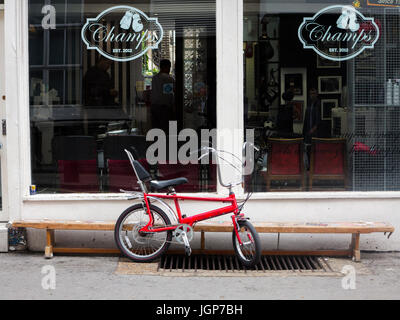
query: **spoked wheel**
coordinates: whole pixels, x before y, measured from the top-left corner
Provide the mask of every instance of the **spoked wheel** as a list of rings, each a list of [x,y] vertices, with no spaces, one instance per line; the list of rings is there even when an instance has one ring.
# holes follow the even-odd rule
[[[154,233],[139,233],[140,229],[148,224],[149,220],[149,216],[141,203],[128,208],[121,214],[116,223],[114,233],[115,240],[118,247],[125,256],[136,262],[149,262],[154,260],[161,256],[169,247],[173,232],[169,231]],[[170,225],[170,221],[167,215],[158,207],[151,205],[150,207],[153,218],[153,227],[160,228]]]
[[[246,267],[250,268],[254,266],[259,263],[261,255],[261,246],[259,236],[253,225],[249,221],[245,220],[239,220],[238,222],[240,229],[238,230],[242,244],[241,246],[237,238],[235,230],[234,230],[232,235],[233,245],[236,254],[242,264]]]

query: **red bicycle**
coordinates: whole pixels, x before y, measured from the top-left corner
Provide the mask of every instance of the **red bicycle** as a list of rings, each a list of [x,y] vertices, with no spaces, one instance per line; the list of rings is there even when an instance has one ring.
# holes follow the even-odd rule
[[[218,158],[227,161],[220,154],[225,151],[218,151],[212,148],[201,148],[202,152],[206,151],[198,160],[210,154],[216,154],[218,175],[221,185],[229,189],[229,197],[208,197],[177,195],[173,187],[189,182],[184,177],[165,181],[158,181],[152,180],[151,176],[127,149],[125,150],[135,173],[137,180],[142,192],[122,191],[129,194],[128,199],[140,199],[141,202],[126,209],[117,220],[115,227],[115,240],[118,247],[125,256],[136,262],[149,262],[158,258],[167,251],[173,237],[179,243],[184,245],[186,254],[191,255],[190,241],[193,237],[193,226],[198,222],[232,213],[232,222],[233,226],[232,239],[235,252],[242,264],[247,267],[252,267],[260,262],[261,248],[259,236],[253,225],[249,221],[241,212],[250,195],[239,206],[232,188],[243,182],[223,184]],[[230,203],[227,206],[191,216],[182,215],[178,200],[185,200]],[[166,194],[154,193],[148,193],[146,183],[149,183],[150,187],[156,191],[167,190]],[[176,212],[164,201],[171,200],[175,203]]]

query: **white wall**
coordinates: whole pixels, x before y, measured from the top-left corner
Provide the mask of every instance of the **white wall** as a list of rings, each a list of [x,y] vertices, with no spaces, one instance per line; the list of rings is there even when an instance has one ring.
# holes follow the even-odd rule
[[[27,5],[28,1],[24,0],[5,0],[5,48],[6,68],[5,72],[6,78],[6,105],[7,131],[6,142],[7,146],[5,161],[8,173],[7,178],[8,205],[7,209],[10,217],[21,216],[22,201],[22,197],[29,192],[30,178],[30,148],[29,101],[29,84],[28,79],[29,75],[28,56],[28,24]]]

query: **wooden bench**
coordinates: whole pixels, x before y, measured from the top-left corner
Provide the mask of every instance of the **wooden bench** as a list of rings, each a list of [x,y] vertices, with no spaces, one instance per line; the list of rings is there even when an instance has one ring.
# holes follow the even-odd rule
[[[263,255],[310,255],[333,256],[347,256],[352,257],[356,261],[360,261],[360,235],[379,232],[389,233],[388,238],[394,231],[394,227],[387,223],[381,222],[340,222],[318,223],[284,222],[252,222],[259,233],[278,233],[278,249],[271,251],[263,251]],[[38,221],[14,221],[11,225],[15,228],[25,228],[46,229],[46,238],[45,257],[49,258],[53,257],[53,253],[96,253],[100,254],[109,253],[119,253],[118,249],[90,248],[63,248],[55,246],[55,230],[92,230],[113,231],[115,222],[50,221],[44,220]],[[325,250],[303,251],[285,251],[279,250],[279,236],[281,233],[298,234],[351,234],[351,242],[348,250]],[[194,232],[201,232],[201,245],[200,250],[193,250],[194,253],[222,254],[227,252],[205,250],[205,232],[232,232],[233,228],[231,222],[213,223],[202,222],[195,225]]]
[[[54,221],[46,220],[26,220],[22,221],[15,221],[10,223],[13,228],[21,228],[46,229],[46,235],[45,258],[52,258],[54,253],[95,253],[102,254],[119,253],[120,251],[116,249],[94,248],[69,248],[55,247],[55,230],[76,230],[99,231],[114,231],[115,222],[93,221],[70,221],[52,220]]]

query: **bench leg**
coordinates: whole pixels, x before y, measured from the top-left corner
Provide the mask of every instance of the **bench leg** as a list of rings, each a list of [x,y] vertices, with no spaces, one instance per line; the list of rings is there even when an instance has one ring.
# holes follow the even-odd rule
[[[45,254],[45,258],[47,259],[51,259],[53,256],[54,238],[54,230],[46,229],[46,241]]]
[[[359,262],[361,261],[360,252],[360,234],[358,233],[354,233],[356,234],[352,234],[352,240],[350,250],[352,250],[352,256],[354,261]]]
[[[205,232],[203,231],[201,231],[201,250],[203,251],[205,248]]]

